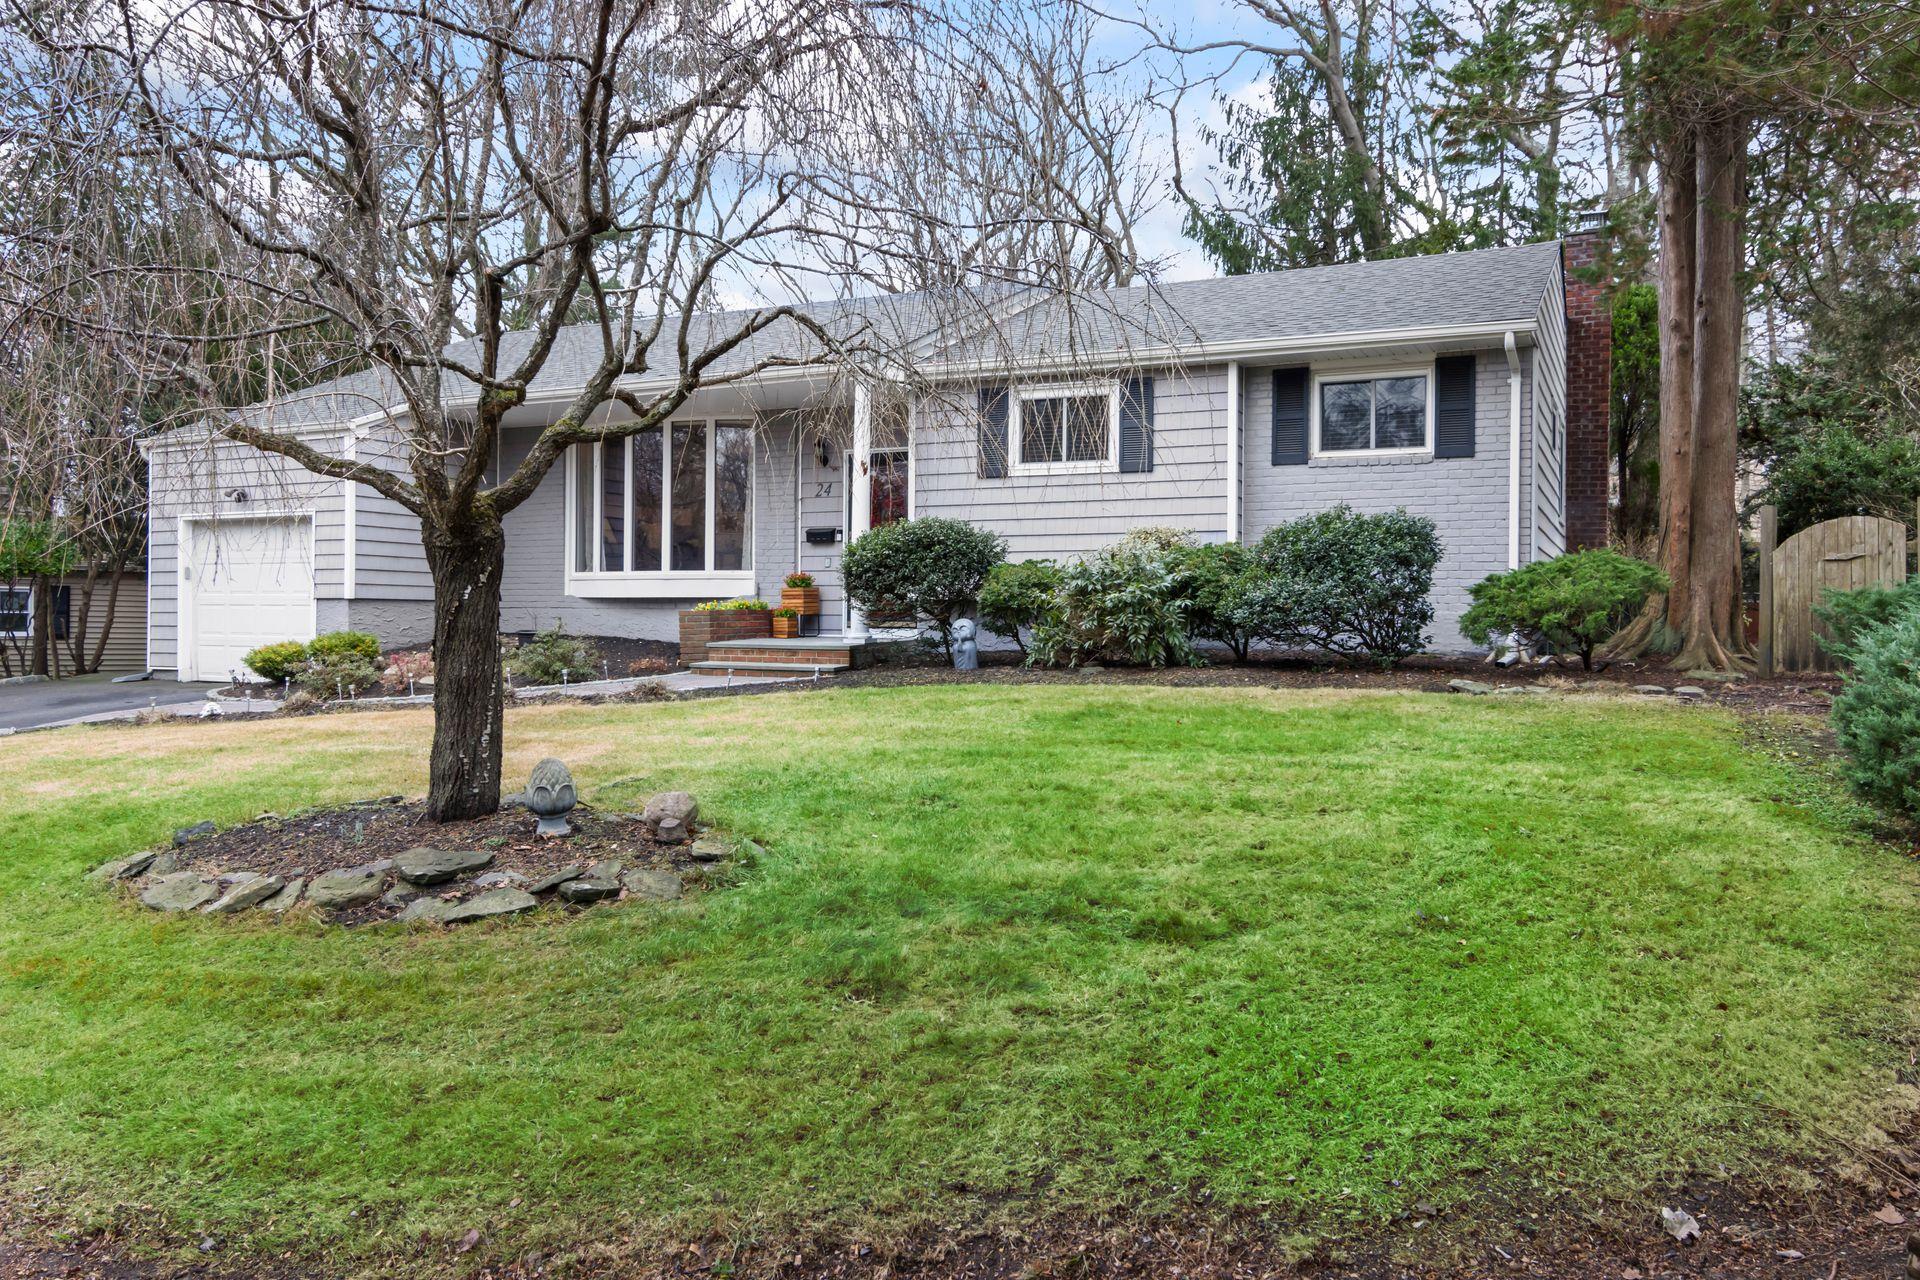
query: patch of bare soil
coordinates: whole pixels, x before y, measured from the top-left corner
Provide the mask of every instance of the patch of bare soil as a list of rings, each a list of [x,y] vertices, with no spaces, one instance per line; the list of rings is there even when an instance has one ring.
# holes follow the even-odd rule
[[[483,852],[492,858],[480,872],[417,891],[455,903],[501,886],[500,872],[513,887],[537,886],[561,871],[611,861],[621,864],[615,875],[641,870],[672,871],[690,886],[707,878],[714,862],[706,847],[655,839],[638,814],[603,812],[581,803],[568,816],[570,836],[536,837],[534,816],[515,804],[479,818],[441,823],[428,820],[424,802],[392,798],[283,816],[263,813],[252,822],[192,838],[176,852],[179,870],[230,876],[244,871],[289,880],[367,866],[415,848]],[[357,924],[392,918],[406,906],[398,897],[328,914],[336,923]]]
[[[1255,1277],[1298,1277],[1302,1280],[1759,1280],[1891,1280],[1907,1274],[1907,1240],[1920,1213],[1912,1182],[1888,1161],[1912,1167],[1910,1152],[1886,1152],[1879,1175],[1820,1168],[1796,1170],[1817,1180],[1812,1191],[1781,1191],[1725,1178],[1695,1179],[1654,1189],[1632,1200],[1588,1200],[1549,1189],[1539,1203],[1491,1198],[1459,1212],[1401,1214],[1303,1247],[1288,1222],[1223,1218],[1198,1207],[1191,1216],[1047,1216],[1026,1225],[983,1231],[927,1229],[890,1244],[852,1239],[706,1239],[644,1246],[607,1238],[577,1252],[506,1254],[492,1242],[483,1223],[454,1240],[424,1241],[361,1274],[488,1276],[499,1280],[756,1277],[780,1280],[1028,1280],[1083,1278],[1246,1280]],[[219,1237],[167,1235],[149,1224],[70,1237],[60,1234],[64,1214],[46,1188],[29,1189],[0,1177],[0,1280],[178,1280],[319,1280],[342,1272],[281,1257],[249,1257]],[[1661,1215],[1663,1207],[1681,1211],[1698,1229],[1678,1239]]]

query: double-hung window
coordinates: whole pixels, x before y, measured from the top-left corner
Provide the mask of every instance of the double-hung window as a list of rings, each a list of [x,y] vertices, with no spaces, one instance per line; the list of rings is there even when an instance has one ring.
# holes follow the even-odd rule
[[[1012,466],[1015,473],[1056,473],[1107,470],[1117,466],[1119,419],[1117,387],[1110,385],[1070,386],[1037,386],[1022,388],[1014,398],[1016,418],[1010,433],[1013,444]]]
[[[574,594],[670,597],[752,591],[753,426],[750,421],[679,419],[620,438],[573,447],[569,469],[569,585]]]
[[[1426,370],[1357,376],[1326,374],[1316,379],[1315,452],[1324,455],[1372,453],[1418,453],[1432,450],[1431,375]]]
[[[0,586],[0,636],[23,636],[31,633],[31,588],[24,586]]]

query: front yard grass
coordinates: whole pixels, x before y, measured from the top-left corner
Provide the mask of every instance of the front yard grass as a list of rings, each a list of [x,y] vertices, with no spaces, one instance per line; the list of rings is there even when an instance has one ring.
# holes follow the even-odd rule
[[[1724,713],[1611,698],[1552,700],[1097,686],[850,690],[657,705],[528,708],[509,716],[510,777],[548,753],[570,761],[590,803],[625,808],[671,786],[696,792],[708,816],[769,850],[735,887],[668,907],[627,906],[439,933],[155,917],[83,881],[86,869],[208,816],[221,821],[422,786],[427,717],[389,712],[245,725],[59,731],[0,745],[0,1159],[95,1221],[163,1220],[241,1246],[376,1256],[481,1228],[500,1251],[629,1233],[867,1231],[1085,1208],[1251,1210],[1312,1230],[1426,1201],[1457,1203],[1492,1190],[1624,1194],[1667,1173],[1717,1167],[1766,1176],[1783,1156],[1827,1153],[1892,1117],[1915,1025],[1920,878],[1905,860],[1858,837],[1813,785],[1745,748]]]

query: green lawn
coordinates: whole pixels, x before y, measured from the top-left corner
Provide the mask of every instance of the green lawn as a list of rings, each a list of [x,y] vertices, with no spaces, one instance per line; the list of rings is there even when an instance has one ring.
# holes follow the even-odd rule
[[[0,1158],[102,1219],[123,1203],[247,1243],[375,1255],[485,1227],[492,1249],[632,1233],[890,1226],[1091,1205],[1259,1207],[1312,1230],[1420,1200],[1456,1201],[1490,1185],[1620,1192],[1686,1167],[1770,1171],[1776,1154],[1825,1150],[1887,1117],[1915,1021],[1920,873],[1849,831],[1817,786],[1748,751],[1721,712],[1614,699],[1522,700],[1216,689],[1032,686],[848,690],[661,705],[525,709],[508,720],[511,772],[550,752],[573,762],[589,801],[623,807],[670,786],[694,790],[709,815],[769,850],[738,887],[676,905],[548,914],[448,934],[158,918],[82,881],[86,868],[190,823],[420,786],[427,718],[418,713],[39,734],[0,743]]]

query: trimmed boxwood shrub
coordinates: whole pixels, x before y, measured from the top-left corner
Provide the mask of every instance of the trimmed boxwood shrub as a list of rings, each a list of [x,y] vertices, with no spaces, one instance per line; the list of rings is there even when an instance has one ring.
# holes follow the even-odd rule
[[[1262,575],[1247,591],[1248,622],[1262,639],[1281,647],[1314,649],[1342,655],[1366,655],[1389,667],[1421,650],[1427,643],[1427,629],[1432,620],[1432,576],[1442,550],[1433,520],[1400,510],[1370,515],[1360,514],[1345,504],[1273,527],[1255,546],[1254,559]]]
[[[1920,574],[1893,586],[1874,585],[1846,591],[1827,590],[1812,610],[1827,627],[1828,634],[1819,638],[1820,645],[1842,663],[1852,663],[1856,647],[1867,633],[1902,616],[1920,611]]]
[[[1027,652],[1026,636],[1052,614],[1062,574],[1060,567],[1051,560],[1028,560],[1020,562],[1003,562],[994,566],[981,587],[978,603],[979,618],[992,631],[1013,640],[1023,654]]]
[[[290,640],[261,645],[249,652],[244,659],[245,665],[265,681],[279,683],[297,674],[307,661],[309,648],[305,642]]]
[[[1651,594],[1668,589],[1668,576],[1655,566],[1608,549],[1591,549],[1558,556],[1492,575],[1468,589],[1472,603],[1461,619],[1462,634],[1477,644],[1489,644],[1498,636],[1513,634],[1534,645],[1545,644],[1558,651],[1578,653],[1586,670],[1592,670],[1594,651],[1630,621]]]
[[[1858,791],[1883,805],[1910,814],[1920,814],[1920,610],[1911,610],[1889,622],[1865,632],[1852,652],[1852,668],[1832,708],[1831,721],[1837,740],[1847,756],[1845,772]]]
[[[377,637],[370,633],[354,631],[339,631],[321,634],[307,645],[308,659],[325,661],[351,656],[357,657],[370,664],[377,663],[382,655]]]
[[[847,543],[840,566],[847,594],[870,616],[906,615],[937,630],[948,657],[952,657],[952,623],[974,609],[984,582],[994,566],[1004,561],[1005,543],[1000,537],[962,521],[935,516],[898,521],[875,528]]]

